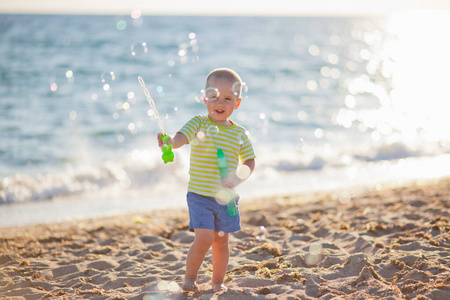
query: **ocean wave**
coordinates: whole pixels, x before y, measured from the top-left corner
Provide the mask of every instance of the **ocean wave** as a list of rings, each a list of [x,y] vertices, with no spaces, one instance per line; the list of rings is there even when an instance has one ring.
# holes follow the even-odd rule
[[[26,174],[17,174],[3,178],[0,182],[0,204],[25,202],[68,197],[78,195],[110,195],[124,194],[144,190],[148,192],[164,188],[177,189],[185,189],[188,178],[187,161],[187,151],[178,151],[175,163],[165,165],[160,161],[159,152],[152,153],[136,149],[125,159],[114,161],[107,161],[96,167],[86,167],[54,173],[32,175]],[[319,173],[327,169],[349,167],[353,165],[362,165],[388,161],[394,164],[398,160],[409,158],[431,157],[446,153],[450,153],[449,149],[437,144],[429,144],[418,147],[398,142],[390,144],[381,144],[365,149],[338,149],[329,145],[296,147],[290,146],[274,148],[270,147],[257,148],[257,165],[256,180],[263,179],[268,174],[273,177],[281,178],[310,171]]]
[[[423,149],[412,147],[406,144],[399,142],[389,144],[384,144],[376,146],[366,153],[358,153],[354,155],[355,158],[361,160],[370,162],[371,161],[391,160],[412,157],[425,156],[432,153],[427,153]]]
[[[277,146],[277,148],[265,147],[258,159],[258,167],[261,167],[261,161],[263,167],[273,169],[277,172],[290,173],[305,171],[320,171],[327,168],[333,168],[346,167],[355,164],[361,164],[374,163],[384,161],[395,161],[407,158],[430,157],[442,155],[450,152],[450,148],[439,143],[427,143],[415,145],[399,142],[393,143],[386,143],[372,144],[365,146],[346,148],[345,143],[340,147],[329,144],[315,146],[303,145],[295,147],[287,147]]]
[[[0,184],[0,204],[25,202],[68,197],[76,195],[99,194],[106,190],[109,190],[109,195],[127,191],[131,189],[140,189],[156,185],[161,181],[171,177],[177,178],[177,174],[159,165],[152,165],[133,162],[114,162],[108,161],[98,167],[81,168],[77,170],[68,170],[64,172],[33,175],[23,174],[16,174],[12,176],[3,178]]]

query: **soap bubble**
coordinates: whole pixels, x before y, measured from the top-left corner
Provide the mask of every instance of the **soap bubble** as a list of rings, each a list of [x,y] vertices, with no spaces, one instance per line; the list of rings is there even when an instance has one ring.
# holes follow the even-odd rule
[[[197,134],[198,139],[202,140],[203,139],[205,138],[205,134],[204,131],[199,131]]]
[[[320,260],[320,255],[314,255],[310,253],[308,253],[305,258],[305,263],[308,265],[316,265]]]
[[[214,100],[218,98],[220,94],[218,89],[213,87],[210,87],[208,88],[202,92],[203,96],[203,98],[205,101]]]
[[[219,237],[223,237],[225,235],[224,231],[219,231],[218,234]]]
[[[211,137],[214,136],[216,136],[219,132],[220,131],[219,127],[215,125],[212,125],[207,128],[207,135]]]
[[[109,85],[116,79],[115,74],[113,71],[109,71],[107,72],[103,72],[101,75],[101,81],[103,84],[103,90],[105,91],[109,91],[111,86]]]
[[[148,47],[146,42],[137,42],[133,44],[132,44],[130,48],[131,50],[131,55],[137,57],[144,56],[148,51]]]
[[[350,192],[346,191],[343,191],[339,194],[339,198],[338,199],[341,204],[347,204],[351,202],[352,196]]]
[[[178,112],[178,107],[171,107],[167,109],[166,109],[164,113],[164,117],[166,120],[172,118],[176,117]]]
[[[171,292],[178,292],[180,289],[179,285],[175,282],[173,281],[169,283],[167,287],[167,289]]]
[[[101,75],[101,82],[103,83],[108,84],[115,80],[115,73],[113,71],[109,71],[107,72],[103,72]]]
[[[315,242],[311,244],[309,248],[309,252],[306,256],[305,259],[305,263],[309,265],[315,265],[321,260],[322,244],[317,242]]]
[[[232,90],[235,96],[240,96],[241,92],[241,88],[242,86],[240,82],[238,81],[236,82],[232,85]]]
[[[191,59],[194,63],[198,61],[199,61],[199,57],[195,55],[192,56],[193,53],[197,53],[199,50],[198,41],[197,43],[196,33],[192,32],[188,34],[189,40],[186,41],[180,44],[179,45],[178,49],[178,53],[177,53],[180,60],[180,63],[185,64],[189,62]]]
[[[266,226],[261,226],[255,231],[254,235],[256,239],[256,240],[261,241],[265,241],[268,233],[265,227]]]
[[[163,280],[162,279],[159,283],[158,281],[157,288],[162,291],[167,290],[168,290],[168,287],[169,283],[167,281]]]
[[[221,205],[227,205],[230,201],[234,199],[234,195],[232,191],[229,189],[224,188],[224,189],[219,190],[219,192],[217,193],[215,198],[217,203]]]
[[[240,97],[241,99],[243,95],[248,92],[248,87],[245,82],[239,83],[241,82],[235,82],[232,86],[232,90],[234,94],[235,95]]]
[[[309,248],[309,252],[316,255],[321,253],[322,249],[322,244],[317,242],[315,242],[311,244]]]
[[[239,179],[244,180],[248,178],[250,176],[251,172],[250,168],[246,165],[241,165],[237,168],[236,173],[236,175]]]
[[[126,29],[127,25],[127,24],[125,20],[119,20],[116,24],[116,28],[121,31]]]

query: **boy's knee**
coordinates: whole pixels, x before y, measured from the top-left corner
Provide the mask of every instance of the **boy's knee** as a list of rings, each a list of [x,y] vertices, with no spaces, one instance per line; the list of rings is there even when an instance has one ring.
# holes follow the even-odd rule
[[[207,232],[198,233],[196,232],[194,243],[199,247],[207,249],[209,249],[213,243],[214,237],[212,234],[208,234]]]
[[[212,245],[213,241],[208,239],[195,239],[194,244],[199,248],[196,248],[204,251],[207,251]]]
[[[227,247],[228,245],[228,238],[222,237],[216,237],[213,242],[213,244],[221,247]]]

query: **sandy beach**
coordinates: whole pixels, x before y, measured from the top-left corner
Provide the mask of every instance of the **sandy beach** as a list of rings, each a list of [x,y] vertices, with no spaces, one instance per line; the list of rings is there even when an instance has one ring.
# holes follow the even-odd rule
[[[450,299],[450,178],[393,188],[367,187],[346,191],[320,192],[241,201],[242,230],[230,236],[230,262],[226,278],[229,291],[213,294],[211,288],[211,257],[209,252],[199,275],[200,293],[183,293],[180,288],[184,273],[185,259],[194,235],[187,231],[188,219],[187,209],[152,212],[62,223],[0,229],[0,299],[260,299]]]

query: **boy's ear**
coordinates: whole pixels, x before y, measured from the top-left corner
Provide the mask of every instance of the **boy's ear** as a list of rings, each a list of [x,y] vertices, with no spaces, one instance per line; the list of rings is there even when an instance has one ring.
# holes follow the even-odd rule
[[[238,109],[239,105],[240,107],[241,101],[243,99],[239,98],[236,102],[235,109],[234,107],[235,110]]]
[[[203,101],[206,106],[207,102],[207,101],[205,97],[203,97]]]

